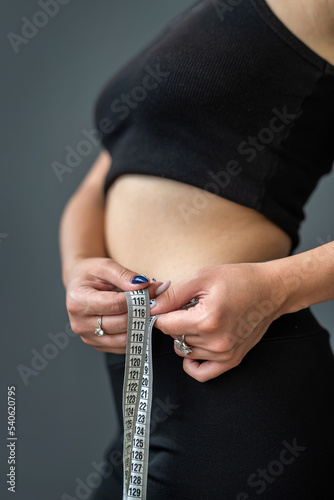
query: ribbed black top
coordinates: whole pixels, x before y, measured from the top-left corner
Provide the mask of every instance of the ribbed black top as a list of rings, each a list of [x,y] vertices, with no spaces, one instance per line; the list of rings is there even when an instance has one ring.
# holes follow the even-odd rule
[[[321,177],[331,170],[334,157],[334,67],[311,50],[285,27],[263,0],[241,0],[228,3],[213,1],[199,1],[170,23],[158,37],[110,80],[98,97],[95,108],[96,127],[101,131],[103,145],[111,154],[113,162],[105,182],[105,192],[116,178],[127,173],[145,174],[169,178],[198,187],[259,211],[289,234],[292,239],[292,253],[299,241],[298,231],[304,216],[303,207]]]

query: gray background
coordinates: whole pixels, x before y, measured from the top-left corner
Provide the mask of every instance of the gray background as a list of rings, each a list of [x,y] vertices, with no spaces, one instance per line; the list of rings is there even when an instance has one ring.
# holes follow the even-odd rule
[[[7,32],[21,33],[23,15],[30,19],[40,8],[36,0],[2,0],[0,20],[2,75],[1,81],[1,218],[0,231],[2,332],[1,367],[1,498],[10,498],[5,482],[7,451],[5,447],[6,429],[6,399],[7,385],[17,385],[17,447],[18,469],[16,499],[60,499],[64,492],[75,498],[76,477],[84,481],[93,470],[92,461],[102,461],[103,453],[114,432],[113,406],[102,354],[90,349],[78,338],[70,338],[67,347],[62,350],[24,384],[16,368],[21,364],[31,368],[32,348],[40,352],[50,342],[49,333],[64,332],[68,321],[65,306],[65,295],[61,280],[58,246],[58,224],[64,205],[100,151],[97,146],[60,184],[51,166],[53,161],[64,161],[66,145],[75,147],[83,137],[82,129],[93,129],[92,107],[97,94],[113,73],[161,30],[166,23],[194,1],[188,0],[153,1],[113,0],[71,0],[25,45],[20,45],[16,55],[7,38]],[[296,252],[303,251],[333,239],[333,223],[329,214],[334,214],[334,178],[332,174],[322,180],[307,207],[307,220],[302,227],[302,243]],[[332,302],[312,307],[320,322],[333,332],[334,314]]]

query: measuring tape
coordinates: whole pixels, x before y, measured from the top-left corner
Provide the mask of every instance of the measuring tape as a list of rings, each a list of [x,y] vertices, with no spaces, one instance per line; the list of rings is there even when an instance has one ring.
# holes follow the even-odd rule
[[[154,322],[159,315],[150,317],[150,303],[149,292],[145,289],[135,291],[125,292],[128,308],[127,342],[123,391],[123,417],[124,431],[123,454],[123,500],[127,500],[132,498],[146,500],[148,464],[150,422],[152,399],[152,366],[151,335]]]
[[[134,499],[146,500],[148,466],[150,422],[152,401],[153,381],[151,339],[152,329],[155,321],[160,314],[150,317],[150,297],[147,289],[133,291],[125,292],[128,309],[127,340],[123,394],[123,418],[124,430],[123,453],[123,500]],[[181,309],[187,309],[194,306],[198,303],[198,299],[193,299]]]

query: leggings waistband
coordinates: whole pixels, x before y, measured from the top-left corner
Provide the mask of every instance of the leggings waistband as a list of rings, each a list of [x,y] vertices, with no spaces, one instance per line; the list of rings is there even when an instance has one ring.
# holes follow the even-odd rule
[[[261,342],[280,340],[286,340],[322,334],[328,335],[328,331],[323,327],[319,323],[309,308],[306,308],[294,313],[286,314],[273,321],[260,341]],[[152,350],[153,356],[161,355],[170,353],[174,353],[174,342],[172,337],[163,333],[163,332],[154,326],[152,332]],[[125,355],[106,353],[106,365],[116,365],[124,363]]]
[[[273,321],[260,341],[263,342],[277,340],[286,340],[301,337],[299,338],[322,334],[328,334],[328,332],[325,328],[321,326],[309,308],[306,308],[294,313],[286,314]],[[164,354],[170,352],[174,352],[173,338],[168,335],[163,334],[163,332],[154,326],[152,332],[152,345],[153,355]]]

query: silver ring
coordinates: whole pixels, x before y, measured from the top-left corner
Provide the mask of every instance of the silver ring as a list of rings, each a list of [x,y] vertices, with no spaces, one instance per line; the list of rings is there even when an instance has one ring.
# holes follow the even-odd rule
[[[102,317],[101,315],[98,319],[98,328],[95,329],[95,334],[98,336],[103,336],[104,334],[104,332],[102,328]]]
[[[185,343],[184,338],[185,340],[185,335],[182,335],[180,340],[176,338],[174,341],[175,344],[177,349],[181,351],[184,355],[186,355],[192,352],[192,349]]]

